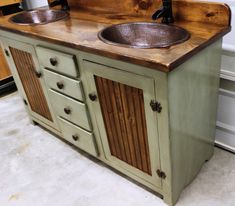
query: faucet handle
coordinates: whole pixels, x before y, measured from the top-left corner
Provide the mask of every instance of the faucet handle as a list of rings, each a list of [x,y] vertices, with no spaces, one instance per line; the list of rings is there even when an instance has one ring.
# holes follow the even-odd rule
[[[56,5],[61,5],[61,10],[68,11],[70,10],[70,8],[68,4],[67,0],[56,0],[52,1],[49,5],[51,7],[58,6]]]
[[[162,5],[162,7],[154,12],[152,16],[152,20],[157,20],[157,19],[162,17],[163,16],[165,12],[165,9]]]

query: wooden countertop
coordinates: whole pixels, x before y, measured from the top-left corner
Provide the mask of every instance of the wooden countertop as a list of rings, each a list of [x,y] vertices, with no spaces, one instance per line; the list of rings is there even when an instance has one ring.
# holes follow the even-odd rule
[[[183,43],[166,48],[156,49],[138,49],[115,46],[104,43],[98,39],[97,34],[100,30],[109,25],[118,23],[144,21],[151,21],[150,18],[145,18],[138,16],[130,16],[125,14],[110,12],[97,12],[86,10],[70,11],[70,18],[45,25],[29,26],[24,26],[13,24],[8,21],[9,17],[0,17],[0,29],[12,32],[62,45],[88,52],[136,64],[142,65],[147,67],[165,72],[169,72],[184,62],[192,56],[201,50],[222,37],[231,30],[230,23],[224,25],[205,22],[191,21],[176,21],[175,25],[180,26],[188,30],[191,36],[189,40]]]

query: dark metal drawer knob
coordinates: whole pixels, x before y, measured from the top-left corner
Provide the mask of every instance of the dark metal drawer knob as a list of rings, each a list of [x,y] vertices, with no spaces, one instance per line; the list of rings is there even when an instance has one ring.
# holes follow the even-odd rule
[[[37,78],[41,78],[42,74],[41,72],[35,71],[35,74]]]
[[[56,84],[59,89],[63,89],[64,88],[64,84],[61,82],[57,82]]]
[[[78,141],[79,140],[79,136],[77,135],[72,135],[72,137],[74,141]]]
[[[64,108],[64,112],[69,115],[70,113],[71,115],[71,109],[69,107],[65,107],[67,108]]]
[[[52,66],[56,66],[58,63],[57,59],[55,58],[50,58],[50,62]]]
[[[91,101],[96,101],[97,97],[97,95],[92,93],[91,94],[90,92],[89,97]]]

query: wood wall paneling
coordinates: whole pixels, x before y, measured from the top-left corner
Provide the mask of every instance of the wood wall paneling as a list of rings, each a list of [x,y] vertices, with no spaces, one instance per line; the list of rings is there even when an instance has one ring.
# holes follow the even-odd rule
[[[11,73],[7,63],[4,56],[2,48],[0,48],[0,81],[7,78],[11,76]],[[0,10],[0,17],[3,15],[1,9]]]
[[[139,89],[135,88],[113,81],[106,79],[101,77],[95,76],[95,80],[100,101],[101,108],[103,116],[110,148],[111,154],[117,158],[138,169],[150,175],[151,175],[151,168],[147,132],[144,105],[143,91]]]
[[[11,72],[10,71],[7,63],[4,56],[2,49],[0,47],[0,80],[6,79],[7,78],[11,76]]]
[[[0,3],[0,7],[4,6],[18,3],[22,2],[22,0],[1,0]]]
[[[230,26],[231,22],[231,11],[228,5],[222,3],[204,2],[188,0],[181,1],[183,0],[177,0],[175,1],[173,0],[174,14],[174,15],[177,20],[188,21],[197,22],[201,22],[211,24],[215,24],[227,26]]]
[[[26,94],[30,105],[32,110],[33,111],[51,121],[53,121],[52,118],[47,102],[45,97],[39,80],[36,76],[35,71],[36,71],[34,62],[31,54],[14,48],[10,47],[10,50],[17,69],[20,78],[24,88]]]
[[[176,20],[189,21],[209,23],[227,26],[229,26],[231,21],[231,13],[230,9],[226,4],[220,3],[216,3],[191,0],[173,0],[173,8],[174,16]],[[85,9],[95,11],[107,12],[112,13],[119,13],[116,17],[118,20],[118,16],[120,19],[122,15],[134,15],[141,16],[147,18],[151,21],[151,17],[154,11],[160,8],[162,4],[162,0],[109,0],[68,0],[70,6],[72,10],[76,10]]]

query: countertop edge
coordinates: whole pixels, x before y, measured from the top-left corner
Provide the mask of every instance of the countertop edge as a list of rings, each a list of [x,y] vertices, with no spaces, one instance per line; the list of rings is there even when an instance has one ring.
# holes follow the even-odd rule
[[[206,43],[202,44],[195,48],[191,51],[179,58],[175,61],[170,64],[168,68],[169,68],[169,72],[173,70],[179,66],[193,56],[197,53],[199,52],[208,46],[212,44],[218,40],[231,31],[232,27],[231,26],[227,26],[229,27],[222,29],[221,32],[209,39],[208,39]]]
[[[231,26],[229,26],[223,29],[217,34],[215,35],[211,38],[206,41],[207,42],[196,47],[193,50],[182,56],[170,64],[169,65],[165,65],[157,62],[154,62],[150,60],[144,60],[133,57],[127,56],[109,51],[105,51],[101,49],[94,48],[83,45],[74,44],[70,42],[60,41],[61,40],[50,38],[52,37],[41,36],[34,33],[31,33],[19,30],[6,27],[2,25],[0,25],[0,29],[9,32],[14,32],[15,34],[24,35],[28,37],[40,40],[48,41],[48,42],[71,48],[80,50],[84,52],[89,52],[98,55],[112,58],[118,60],[129,62],[143,66],[153,69],[168,73],[172,71],[182,64],[194,55],[209,45],[213,43],[217,40],[223,37],[223,36],[231,31]]]
[[[57,39],[55,39],[48,37],[44,36],[40,36],[36,34],[22,31],[15,29],[10,28],[0,25],[0,30],[3,30],[9,32],[13,32],[16,34],[23,35],[39,40],[43,40],[47,41],[51,43],[58,44],[62,46],[69,47],[73,49],[77,49],[82,51],[85,52],[89,52],[98,55],[112,58],[118,60],[129,62],[130,59],[132,64],[137,64],[154,69],[159,70],[163,72],[168,72],[170,71],[168,66],[163,65],[163,64],[145,60],[141,60],[137,58],[127,56],[111,52],[112,51],[106,51],[99,49],[93,48],[86,46],[82,45],[74,44],[70,42],[61,41]]]

